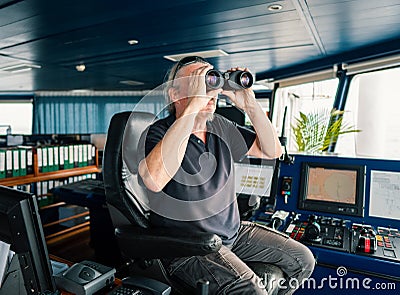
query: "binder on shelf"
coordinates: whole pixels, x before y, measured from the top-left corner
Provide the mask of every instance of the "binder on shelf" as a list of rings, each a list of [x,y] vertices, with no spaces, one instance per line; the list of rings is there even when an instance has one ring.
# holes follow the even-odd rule
[[[20,149],[21,157],[21,164],[23,160],[23,158],[25,159],[26,169],[26,174],[20,174],[23,175],[29,175],[34,173],[33,164],[33,147],[29,146],[19,146],[18,148]],[[24,173],[23,170],[22,173]],[[23,165],[22,163],[21,165]],[[23,156],[24,155],[26,156]]]
[[[20,160],[20,176],[24,176],[27,175],[27,157],[26,159],[27,152],[26,150],[22,148],[18,148],[19,152]]]
[[[48,155],[48,151],[47,147],[42,147],[42,158],[43,162],[42,171],[45,172],[49,172],[49,168]]]
[[[49,180],[48,183],[48,191],[51,192],[51,191],[54,187],[55,181],[53,180]]]
[[[7,149],[6,152],[6,178],[14,177],[13,176],[13,156],[12,151],[11,149]]]
[[[95,145],[91,145],[92,159],[92,165],[95,165],[96,163],[96,147]]]
[[[42,184],[42,195],[47,195],[48,193],[48,181],[43,181]],[[46,198],[47,200],[47,197]]]
[[[73,167],[79,167],[79,146],[77,145],[73,145]]]
[[[52,187],[57,187],[62,185],[63,183],[63,181],[61,180],[55,179],[54,182],[54,186]]]
[[[73,145],[69,145],[68,147],[69,151],[69,158],[68,169],[74,168],[74,147]]]
[[[4,149],[0,149],[0,179],[5,178],[6,176],[6,151]]]
[[[59,146],[59,170],[61,170],[65,169],[64,166],[64,162],[65,164],[64,160],[65,158],[64,153],[65,147],[63,146]]]
[[[34,174],[33,159],[33,149],[32,147],[28,147],[27,150],[27,160],[26,158],[27,166],[27,174],[30,175],[30,174]]]
[[[94,165],[94,163],[92,153],[92,146],[91,144],[87,144],[87,150],[88,164],[89,166]]]
[[[49,172],[54,171],[54,148],[52,146],[49,146],[45,149],[47,149],[48,161],[48,170]]]
[[[54,153],[53,152],[54,158],[54,170],[52,171],[58,171],[59,169],[59,147],[57,146],[55,146],[53,147]]]
[[[43,171],[43,155],[42,148],[38,147],[36,150],[37,154],[37,158],[38,168],[39,173],[42,173]]]
[[[83,167],[83,146],[84,145],[80,144],[78,146],[78,167]]]
[[[82,166],[88,166],[88,147],[87,149],[88,144],[83,144],[82,147]]]
[[[38,198],[39,199],[42,194],[42,183],[40,182],[36,182],[36,194]]]
[[[20,154],[18,149],[12,149],[12,177],[16,177],[20,176]]]

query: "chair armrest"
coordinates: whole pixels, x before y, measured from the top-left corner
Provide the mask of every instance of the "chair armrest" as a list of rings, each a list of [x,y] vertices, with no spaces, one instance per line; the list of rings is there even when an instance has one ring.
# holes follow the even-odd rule
[[[198,255],[204,255],[216,252],[221,248],[222,242],[221,238],[215,234],[200,232],[184,232],[178,229],[146,228],[141,228],[129,225],[116,228],[115,232],[121,252],[124,256],[132,258],[173,258]]]

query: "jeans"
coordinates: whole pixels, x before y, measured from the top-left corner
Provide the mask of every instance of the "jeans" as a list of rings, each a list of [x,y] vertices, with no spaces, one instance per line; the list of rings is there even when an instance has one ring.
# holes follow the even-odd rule
[[[277,265],[284,273],[286,278],[285,282],[279,282],[279,294],[292,294],[302,281],[310,276],[315,266],[315,260],[310,250],[302,244],[290,238],[286,235],[270,228],[249,222],[242,222],[237,238],[231,247],[223,246],[218,252],[209,254],[204,256],[198,256],[179,258],[173,260],[168,267],[168,271],[171,276],[175,276],[194,288],[198,280],[204,279],[209,281],[209,295],[226,294],[238,294],[242,295],[249,294],[267,294],[262,281],[244,262],[262,262]]]

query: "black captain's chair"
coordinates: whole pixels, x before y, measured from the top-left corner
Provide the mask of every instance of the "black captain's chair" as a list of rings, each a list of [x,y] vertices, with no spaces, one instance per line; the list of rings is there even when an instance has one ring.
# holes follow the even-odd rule
[[[222,244],[220,237],[214,234],[199,232],[185,232],[181,230],[152,228],[148,221],[148,210],[145,190],[137,181],[137,167],[139,163],[136,158],[138,142],[142,133],[156,118],[153,114],[141,112],[123,112],[114,115],[111,120],[107,135],[103,159],[103,172],[106,200],[114,227],[121,254],[126,260],[132,262],[132,273],[145,275],[159,280],[171,285],[174,291],[183,294],[191,294],[195,291],[179,281],[179,278],[169,277],[161,260],[173,258],[197,255],[205,255],[218,251]],[[248,264],[259,276],[275,283],[268,286],[268,294],[276,294],[278,279],[283,277],[282,271],[275,266],[262,263]],[[129,169],[123,160],[122,151],[130,156],[129,163]],[[126,189],[126,185],[134,193],[130,194]],[[127,133],[124,138],[125,128]]]

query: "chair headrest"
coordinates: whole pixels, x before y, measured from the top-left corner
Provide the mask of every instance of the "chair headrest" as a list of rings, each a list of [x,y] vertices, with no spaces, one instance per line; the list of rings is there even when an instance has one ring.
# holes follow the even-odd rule
[[[106,195],[107,204],[117,209],[125,219],[131,223],[136,224],[143,227],[147,227],[147,221],[145,217],[133,201],[127,194],[123,174],[124,167],[122,157],[124,146],[126,146],[126,155],[131,155],[133,159],[127,163],[137,172],[137,160],[136,156],[137,146],[141,133],[154,121],[155,117],[153,114],[140,112],[122,112],[114,115],[111,120],[108,130],[106,143],[104,151],[103,162],[103,177]],[[137,175],[131,172],[135,179],[137,179]],[[140,190],[140,185],[133,184]],[[124,133],[127,134],[126,139],[124,139]],[[122,144],[125,140],[126,144]]]
[[[124,162],[127,166],[131,173],[137,174],[137,171],[139,162],[138,151],[138,144],[141,136],[144,130],[154,121],[155,117],[153,114],[141,112],[132,112],[126,124],[123,141],[122,149],[122,153]]]

